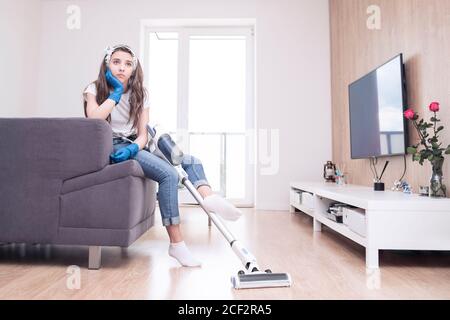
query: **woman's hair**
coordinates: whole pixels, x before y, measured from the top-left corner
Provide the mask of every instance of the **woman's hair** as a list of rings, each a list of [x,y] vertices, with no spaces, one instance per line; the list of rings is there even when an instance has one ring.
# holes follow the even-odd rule
[[[130,115],[128,123],[133,119],[133,124],[132,129],[137,128],[142,110],[144,107],[144,102],[147,96],[147,92],[143,85],[143,72],[139,60],[137,60],[137,66],[130,76],[128,83],[128,90],[131,90],[129,99],[130,107]],[[100,105],[109,97],[111,86],[108,85],[105,74],[107,70],[107,65],[105,60],[106,54],[101,63],[98,79],[94,83],[97,91],[96,100],[97,104]],[[113,52],[121,51],[126,52],[133,56],[134,54],[127,48],[122,46],[115,49]],[[84,113],[87,118],[87,103],[84,99]],[[111,115],[110,114],[106,120],[110,123],[111,119]]]

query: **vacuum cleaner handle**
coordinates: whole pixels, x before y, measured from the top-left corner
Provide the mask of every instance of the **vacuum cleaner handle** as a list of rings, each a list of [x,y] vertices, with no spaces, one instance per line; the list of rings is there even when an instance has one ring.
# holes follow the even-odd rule
[[[148,124],[147,125],[147,130],[153,139],[154,137],[155,139],[156,134],[156,130]]]

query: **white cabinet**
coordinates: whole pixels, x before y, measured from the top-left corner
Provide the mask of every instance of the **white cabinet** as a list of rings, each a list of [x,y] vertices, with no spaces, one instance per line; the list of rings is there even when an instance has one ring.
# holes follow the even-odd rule
[[[302,192],[298,190],[291,188],[290,191],[290,201],[291,205],[295,205],[297,206],[301,204],[301,196]]]
[[[291,212],[295,211],[295,208],[311,216],[313,216],[314,206],[314,198],[312,193],[300,189],[292,188],[291,186],[290,193],[290,200]]]
[[[366,267],[371,268],[378,268],[378,251],[382,249],[405,250],[450,250],[450,198],[434,198],[424,197],[414,194],[405,194],[401,192],[387,191],[380,192],[368,187],[352,185],[338,185],[333,183],[307,182],[293,182],[290,186],[290,193],[297,193],[304,194],[313,199],[313,203],[307,203],[300,198],[299,202],[290,200],[291,213],[297,209],[313,217],[313,231],[321,232],[323,224],[366,248]],[[345,223],[338,223],[326,218],[326,212],[331,202],[340,202],[356,207],[352,212],[344,212]]]
[[[350,230],[364,237],[366,236],[366,223],[365,210],[358,208],[344,208],[343,211],[343,224],[347,226]]]

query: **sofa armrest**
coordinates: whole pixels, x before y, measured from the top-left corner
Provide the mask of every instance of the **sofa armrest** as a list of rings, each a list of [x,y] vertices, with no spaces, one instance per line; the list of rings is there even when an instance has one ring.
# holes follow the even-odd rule
[[[66,180],[63,183],[61,194],[64,194],[83,189],[115,180],[130,176],[145,178],[145,176],[141,166],[136,160],[128,160],[123,162],[109,165],[99,171],[81,176]]]

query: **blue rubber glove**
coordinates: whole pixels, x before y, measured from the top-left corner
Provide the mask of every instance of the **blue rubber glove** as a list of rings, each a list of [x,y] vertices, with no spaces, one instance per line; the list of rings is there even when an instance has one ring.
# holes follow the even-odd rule
[[[122,83],[115,77],[114,77],[109,68],[107,68],[107,70],[105,74],[106,79],[108,84],[113,87],[113,91],[109,96],[108,98],[113,100],[116,102],[116,106],[118,104],[120,100],[124,90]]]
[[[129,145],[118,150],[113,154],[110,155],[110,159],[113,163],[117,163],[122,162],[135,157],[139,150],[139,146],[135,143],[133,143]]]

